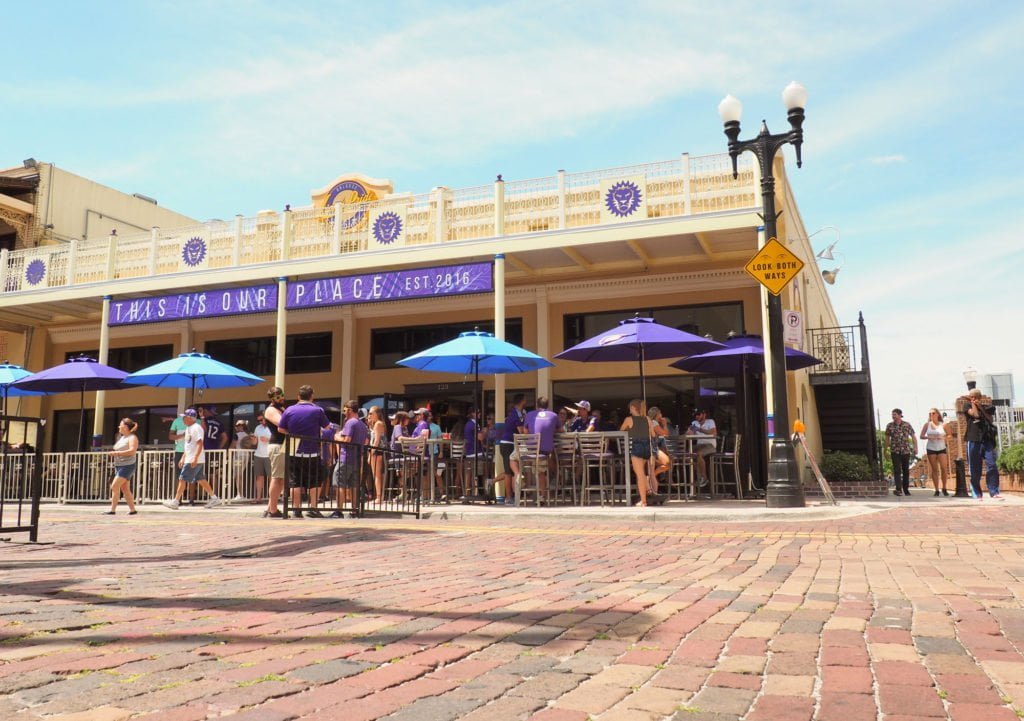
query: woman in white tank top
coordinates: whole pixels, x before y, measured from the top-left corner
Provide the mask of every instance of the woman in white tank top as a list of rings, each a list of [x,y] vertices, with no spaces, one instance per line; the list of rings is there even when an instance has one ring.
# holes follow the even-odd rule
[[[929,470],[935,490],[934,496],[940,496],[939,481],[941,477],[941,494],[948,497],[947,480],[949,473],[949,464],[947,446],[948,434],[940,412],[933,407],[929,412],[929,419],[924,425],[921,431],[920,438],[926,440],[926,450],[929,466]]]

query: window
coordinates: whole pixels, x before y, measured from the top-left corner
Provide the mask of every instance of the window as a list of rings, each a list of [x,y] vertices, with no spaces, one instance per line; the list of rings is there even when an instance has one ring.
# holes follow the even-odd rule
[[[173,355],[173,346],[169,344],[124,348],[109,348],[107,365],[132,373],[160,362],[170,359]],[[99,354],[95,348],[90,350],[73,351],[65,354],[65,362],[82,355],[97,359]]]
[[[660,324],[701,336],[709,334],[716,340],[724,340],[729,332],[744,333],[742,301],[728,303],[695,305],[625,311],[564,315],[564,336],[565,348],[571,347],[593,336],[617,326],[619,321],[629,317],[638,312],[641,317],[652,317]]]
[[[271,337],[216,340],[207,341],[204,351],[216,359],[260,376],[270,376],[274,374],[274,369],[276,350],[276,338]],[[314,373],[331,371],[332,349],[332,332],[287,335],[285,373]]]
[[[398,360],[454,338],[460,333],[477,329],[493,333],[494,325],[493,320],[449,324],[429,325],[399,328],[373,329],[371,336],[371,369],[395,368]],[[508,318],[506,322],[506,340],[522,347],[522,318]]]

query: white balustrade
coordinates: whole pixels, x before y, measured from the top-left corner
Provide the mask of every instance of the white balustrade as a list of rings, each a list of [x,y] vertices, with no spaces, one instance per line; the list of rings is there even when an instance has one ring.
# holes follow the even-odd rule
[[[183,248],[191,238],[201,238],[206,254],[193,266],[214,269],[273,263],[285,257],[294,259],[328,257],[336,253],[372,252],[377,246],[369,241],[374,210],[404,205],[406,245],[425,245],[443,242],[494,238],[495,234],[495,196],[493,184],[453,190],[442,188],[419,195],[397,195],[376,201],[329,208],[304,207],[292,210],[288,239],[284,235],[286,224],[280,211],[263,211],[252,217],[116,237],[114,257],[107,256],[112,243],[106,238],[65,245],[7,251],[6,262],[0,272],[5,292],[12,293],[106,281],[110,261],[113,280],[172,274],[189,268],[183,256]],[[600,181],[611,178],[640,176],[645,179],[647,216],[640,219],[681,216],[757,207],[758,193],[753,158],[740,157],[738,179],[733,179],[731,159],[725,153],[575,173],[564,173],[530,180],[508,181],[504,184],[504,234],[509,235],[601,225]],[[46,263],[45,283],[26,279],[28,264],[38,257]]]

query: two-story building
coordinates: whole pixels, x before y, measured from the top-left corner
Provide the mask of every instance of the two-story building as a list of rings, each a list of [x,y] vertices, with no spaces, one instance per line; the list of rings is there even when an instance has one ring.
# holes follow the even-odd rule
[[[300,384],[309,383],[328,408],[347,399],[397,398],[414,405],[430,402],[444,416],[454,417],[476,398],[472,379],[397,367],[394,361],[473,328],[504,330],[505,338],[548,357],[639,312],[674,327],[722,340],[729,332],[763,334],[765,291],[744,269],[763,239],[757,165],[743,157],[735,180],[728,155],[683,156],[660,162],[491,183],[467,189],[436,188],[424,194],[395,192],[389,181],[348,174],[311,193],[311,205],[200,223],[179,216],[130,220],[131,226],[153,225],[140,233],[109,222],[90,216],[87,231],[58,239],[35,238],[0,251],[0,320],[8,359],[38,371],[84,351],[128,372],[194,348],[267,378],[267,386],[209,391],[195,402],[214,405],[222,417],[252,421],[274,380],[292,397]],[[610,420],[639,392],[635,363],[582,364],[560,360],[551,368],[531,373],[482,378],[488,411],[501,419],[508,397],[517,392],[551,397],[558,407],[586,399]],[[659,405],[672,423],[686,425],[697,406],[707,406],[725,434],[764,428],[763,410],[745,418],[736,378],[693,375],[670,369],[668,360],[647,362],[649,405]],[[780,157],[776,166],[780,240],[808,266],[782,293],[783,308],[798,312],[806,330],[839,327]],[[87,421],[110,442],[119,416],[136,417],[144,442],[165,440],[172,417],[191,399],[186,391],[141,387],[109,392],[97,399],[103,412],[100,422]],[[47,418],[47,450],[72,450],[78,423],[78,395],[17,399],[21,412]],[[805,421],[812,449],[822,450],[817,404],[808,370],[787,374],[791,414]],[[754,431],[749,466],[758,486],[763,481],[764,440]],[[40,212],[61,213],[66,199],[53,196],[51,210],[18,206],[38,225]],[[761,383],[749,383],[755,395],[750,409],[763,408]],[[6,178],[25,175],[18,170],[0,172],[0,193]]]

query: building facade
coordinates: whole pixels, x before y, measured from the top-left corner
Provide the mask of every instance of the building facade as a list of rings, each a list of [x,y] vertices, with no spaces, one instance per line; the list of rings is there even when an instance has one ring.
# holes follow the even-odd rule
[[[766,293],[743,268],[766,240],[760,230],[760,192],[756,165],[747,159],[734,180],[729,157],[724,154],[549,176],[527,181],[502,181],[467,189],[436,188],[425,194],[394,193],[389,181],[348,174],[312,193],[309,207],[261,212],[254,217],[152,228],[144,233],[119,232],[65,244],[4,250],[1,264],[0,324],[9,359],[37,371],[83,352],[130,371],[194,348],[284,385],[288,396],[309,382],[327,407],[348,399],[396,399],[409,404],[433,403],[443,416],[454,418],[476,397],[472,378],[402,369],[394,361],[474,327],[492,330],[546,358],[639,312],[674,327],[721,340],[730,332],[762,334]],[[635,363],[584,364],[561,361],[548,370],[482,379],[489,413],[500,419],[511,394],[546,395],[562,406],[586,399],[609,420],[640,392]],[[763,410],[746,419],[737,397],[737,378],[688,375],[656,360],[647,364],[649,404],[660,406],[673,424],[686,425],[695,406],[707,406],[726,434],[763,426]],[[780,157],[776,167],[780,241],[808,265],[782,293],[783,307],[800,315],[804,331],[838,326]],[[163,441],[175,413],[190,399],[186,391],[144,388],[99,394],[100,421],[92,424],[109,441],[119,415],[135,415],[146,441]],[[19,398],[20,411],[48,419],[48,450],[69,449],[70,430],[77,425],[78,397]],[[804,420],[811,448],[821,452],[817,407],[806,370],[787,374],[791,414]],[[265,399],[265,386],[207,392],[198,402],[214,406],[220,415],[250,420]],[[760,475],[765,442],[752,434],[750,474]],[[763,408],[757,383],[752,409]]]

